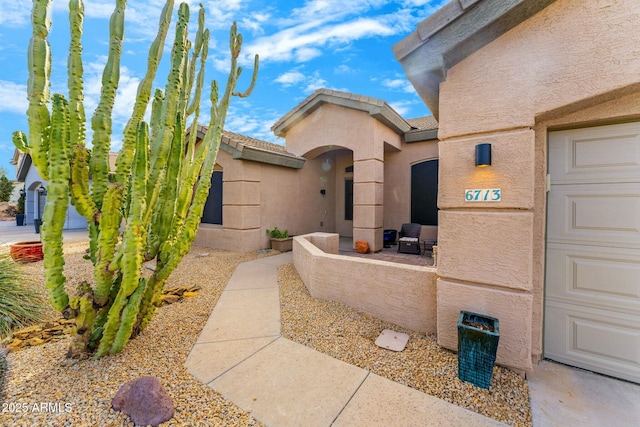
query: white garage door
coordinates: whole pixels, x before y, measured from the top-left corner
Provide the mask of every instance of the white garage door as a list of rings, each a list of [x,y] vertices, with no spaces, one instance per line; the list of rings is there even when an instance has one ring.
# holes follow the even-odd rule
[[[551,179],[551,189],[548,196],[544,345],[545,357],[561,362],[640,383],[640,122],[555,132],[549,133],[549,172]]]

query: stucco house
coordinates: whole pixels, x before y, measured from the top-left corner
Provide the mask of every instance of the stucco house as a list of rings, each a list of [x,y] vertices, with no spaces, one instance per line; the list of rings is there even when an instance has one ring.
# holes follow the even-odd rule
[[[469,310],[500,318],[501,338],[497,362],[527,372],[542,357],[640,383],[640,31],[640,3],[634,0],[585,1],[581,0],[454,0],[417,26],[417,30],[392,47],[413,86],[438,120],[438,155],[440,160],[437,289],[437,332],[439,344],[451,349],[457,348],[456,323],[460,310]],[[470,200],[464,196],[468,190],[500,189],[500,201]],[[476,146],[491,143],[490,167],[475,167]]]
[[[216,161],[217,165],[211,184],[222,191],[212,191],[195,240],[196,244],[231,250],[251,251],[270,246],[266,230],[275,227],[295,235],[316,232],[338,233],[342,236],[367,241],[374,252],[383,248],[383,229],[399,229],[404,222],[416,222],[423,225],[422,237],[437,238],[437,208],[436,204],[438,165],[436,133],[437,122],[430,117],[407,121],[382,100],[344,92],[319,89],[297,105],[271,128],[277,136],[285,138],[286,146],[266,142],[229,132],[224,133]],[[212,211],[219,212],[207,219]]]

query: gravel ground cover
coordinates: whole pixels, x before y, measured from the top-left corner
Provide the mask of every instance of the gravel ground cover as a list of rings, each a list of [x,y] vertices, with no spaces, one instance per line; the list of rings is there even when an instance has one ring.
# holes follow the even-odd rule
[[[133,426],[127,416],[111,409],[111,399],[124,382],[146,375],[158,377],[176,405],[175,417],[162,426],[262,426],[259,421],[195,379],[184,369],[184,362],[237,264],[257,258],[257,254],[229,252],[194,246],[170,278],[166,288],[188,285],[202,286],[197,296],[160,308],[147,329],[127,345],[122,353],[99,360],[72,360],[65,358],[68,339],[10,353],[7,357],[8,365],[3,410],[0,414],[0,426]],[[294,268],[290,263],[279,270],[281,302],[282,332],[285,337],[352,364],[469,409],[516,426],[531,426],[528,390],[525,380],[509,370],[499,367],[495,369],[490,391],[483,390],[457,380],[456,354],[437,347],[433,338],[386,323],[339,304],[311,298]],[[66,271],[72,287],[84,280],[91,281],[91,264],[82,257],[87,246],[86,242],[65,244]],[[378,348],[373,343],[381,331],[386,328],[408,333],[410,337],[406,350],[398,353]],[[26,265],[34,280],[42,282],[42,262]],[[38,411],[45,404],[46,410]]]
[[[152,321],[143,333],[127,345],[122,353],[99,360],[70,360],[65,357],[69,339],[9,353],[7,357],[8,369],[3,406],[0,415],[0,426],[133,426],[127,416],[111,409],[111,400],[124,382],[147,375],[157,376],[172,399],[176,408],[175,416],[162,426],[262,426],[253,417],[192,377],[184,367],[184,362],[227,282],[238,264],[259,257],[255,254],[228,252],[194,246],[171,276],[165,288],[196,284],[202,287],[198,295],[158,309]],[[72,286],[82,280],[91,280],[91,266],[89,261],[82,259],[87,243],[65,245],[66,270]],[[26,266],[34,278],[42,278],[42,261]],[[45,404],[44,411],[39,411],[41,402]]]
[[[364,314],[338,303],[312,298],[292,264],[279,267],[282,336],[348,363],[355,365],[386,378],[411,387],[460,406],[514,426],[523,427],[532,425],[528,386],[526,380],[512,371],[501,367],[495,367],[489,390],[482,389],[461,381],[457,378],[457,357],[455,353],[441,348],[436,344],[435,337],[405,329]],[[384,329],[407,333],[410,337],[406,347],[401,353],[383,349],[373,343]]]

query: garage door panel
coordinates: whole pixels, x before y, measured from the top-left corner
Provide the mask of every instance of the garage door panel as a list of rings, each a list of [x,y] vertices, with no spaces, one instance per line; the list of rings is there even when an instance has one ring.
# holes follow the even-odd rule
[[[625,249],[589,247],[576,248],[571,245],[548,244],[548,254],[547,277],[547,297],[557,301],[569,303],[577,303],[587,306],[605,308],[612,310],[624,311],[633,314],[640,313],[640,251]]]
[[[548,329],[555,330],[551,338],[546,340],[545,355],[555,360],[588,369],[636,382],[640,382],[640,331],[637,326],[640,322],[640,316],[627,315],[600,310],[584,309],[569,304],[553,303],[548,305],[545,317]]]
[[[544,353],[546,357],[572,365],[640,383],[640,123],[623,124],[553,132],[549,134],[549,169],[551,186],[547,201],[547,247],[545,281]]]
[[[548,215],[549,219],[548,234],[548,242],[597,245],[624,246],[640,248],[640,184],[628,183],[613,185],[609,184],[597,185],[559,185],[554,187],[548,198]]]
[[[556,160],[550,166],[549,171],[555,183],[598,182],[596,183],[613,182],[635,181],[640,173],[640,123],[630,123],[621,125],[603,126],[595,128],[576,129],[550,133],[549,158]]]

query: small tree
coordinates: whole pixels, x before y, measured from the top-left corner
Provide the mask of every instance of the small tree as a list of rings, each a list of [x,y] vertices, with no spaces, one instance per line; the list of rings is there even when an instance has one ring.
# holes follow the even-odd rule
[[[103,72],[101,96],[91,121],[93,136],[91,153],[85,145],[85,121],[81,38],[84,12],[83,0],[69,0],[71,34],[68,63],[68,99],[58,93],[49,98],[51,59],[47,38],[51,24],[50,12],[52,0],[34,0],[32,16],[33,33],[29,49],[28,115],[29,137],[21,132],[14,133],[14,144],[20,149],[30,153],[33,163],[42,177],[49,182],[42,231],[45,277],[52,304],[66,316],[76,318],[76,333],[68,354],[72,358],[92,353],[96,358],[121,351],[126,342],[145,328],[159,303],[165,281],[189,250],[201,218],[231,96],[249,96],[257,76],[258,56],[250,85],[246,92],[235,92],[235,87],[242,70],[237,64],[242,42],[234,22],[230,34],[231,67],[225,91],[219,99],[217,82],[212,82],[210,120],[203,140],[197,147],[195,130],[185,141],[188,122],[194,130],[199,117],[201,93],[204,85],[204,68],[208,52],[209,32],[204,26],[205,11],[201,5],[194,43],[188,40],[189,7],[185,2],[179,7],[168,77],[164,90],[156,89],[152,103],[150,124],[144,121],[144,114],[150,102],[152,86],[172,16],[174,0],[167,0],[161,15],[158,34],[150,47],[147,72],[140,83],[132,115],[125,128],[122,148],[118,154],[115,178],[109,179],[109,157],[113,107],[119,79],[126,0],[117,0],[110,22],[110,38],[108,58]],[[63,270],[62,233],[69,200],[89,222],[90,258],[94,266],[94,283],[82,283],[73,296],[66,293]],[[156,267],[150,278],[141,277],[142,262],[156,259]],[[120,231],[123,217],[127,225]]]
[[[7,178],[6,174],[2,174],[0,177],[0,202],[8,202],[10,199],[13,192],[14,187],[12,181]]]

